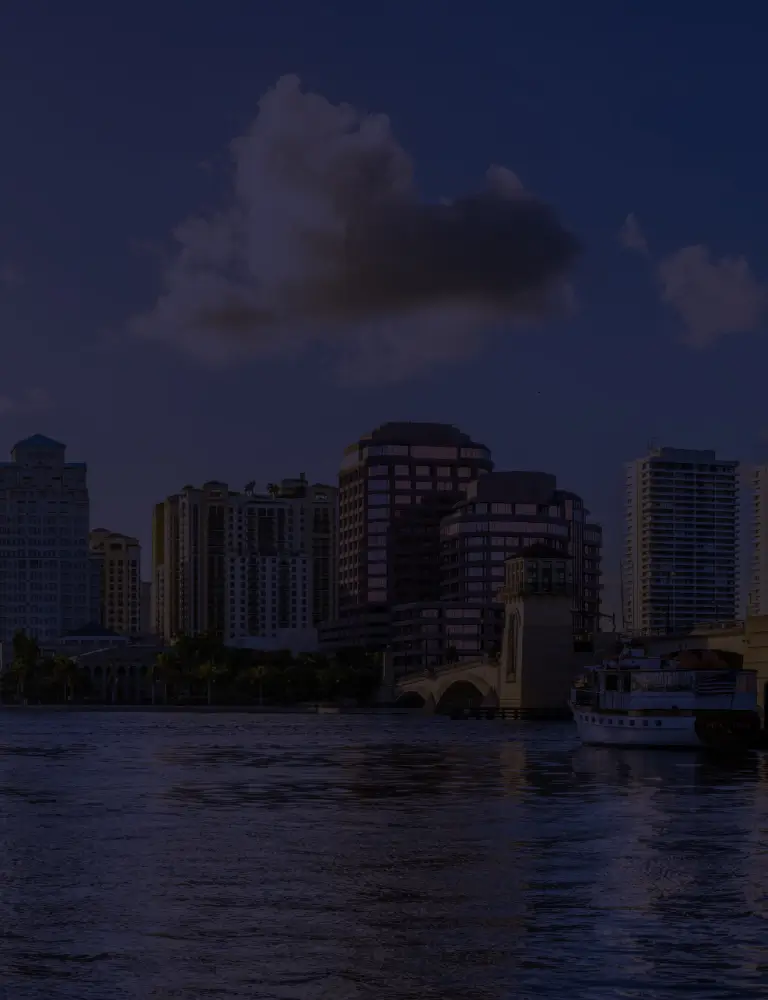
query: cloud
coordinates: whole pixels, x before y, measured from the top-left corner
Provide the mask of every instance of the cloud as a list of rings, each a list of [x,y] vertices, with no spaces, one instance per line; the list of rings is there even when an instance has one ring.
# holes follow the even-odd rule
[[[285,76],[260,100],[258,116],[245,133],[232,143],[233,187],[229,200],[219,211],[187,220],[174,231],[175,252],[164,270],[164,289],[153,309],[129,324],[133,334],[174,342],[209,360],[227,361],[240,357],[294,356],[317,347],[332,350],[344,375],[394,379],[476,352],[487,329],[547,316],[561,307],[561,283],[577,256],[578,245],[550,207],[525,192],[517,176],[505,167],[491,166],[483,191],[432,204],[419,199],[414,184],[412,160],[394,137],[389,120],[303,91],[297,77]]]
[[[35,387],[27,390],[20,396],[12,396],[0,393],[0,415],[15,414],[30,414],[49,410],[54,403],[46,389]]]
[[[684,326],[684,342],[695,348],[709,347],[724,335],[756,331],[762,325],[768,303],[768,289],[757,279],[744,256],[713,259],[709,248],[700,244],[681,248],[661,259],[653,259],[647,241],[634,213],[629,213],[618,235],[623,247],[644,254],[653,265],[662,300],[679,316]]]
[[[693,347],[708,347],[723,335],[753,331],[759,328],[763,319],[767,301],[765,288],[755,277],[745,257],[725,257],[713,260],[707,247],[699,244],[680,249],[660,261],[658,267],[663,300],[675,310],[684,322],[686,330],[685,341]]]
[[[626,218],[624,223],[619,233],[619,240],[622,246],[626,249],[645,254],[649,253],[648,243],[645,236],[640,227],[637,219],[634,213],[630,213]]]

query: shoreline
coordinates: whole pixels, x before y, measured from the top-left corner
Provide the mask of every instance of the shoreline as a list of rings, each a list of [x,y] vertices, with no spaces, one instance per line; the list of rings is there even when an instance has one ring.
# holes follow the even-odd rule
[[[125,712],[220,714],[305,715],[405,715],[422,714],[422,709],[400,708],[392,706],[373,706],[351,707],[327,705],[261,706],[239,705],[172,705],[96,704],[38,704],[32,705],[0,704],[0,712]]]

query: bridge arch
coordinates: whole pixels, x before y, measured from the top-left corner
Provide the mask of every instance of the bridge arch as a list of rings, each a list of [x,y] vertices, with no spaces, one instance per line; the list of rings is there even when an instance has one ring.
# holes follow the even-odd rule
[[[498,698],[495,691],[489,688],[482,682],[474,679],[459,679],[449,683],[440,695],[436,703],[436,712],[442,714],[467,708],[498,707]]]
[[[396,707],[401,708],[424,708],[426,704],[426,698],[418,691],[412,689],[401,694],[397,699],[395,703]]]

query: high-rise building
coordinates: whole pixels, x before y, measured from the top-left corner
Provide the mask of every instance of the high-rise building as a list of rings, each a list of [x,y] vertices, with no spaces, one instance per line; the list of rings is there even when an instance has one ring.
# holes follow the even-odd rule
[[[751,542],[747,610],[750,615],[768,615],[768,465],[760,465],[752,469],[751,494],[752,505],[751,512]]]
[[[89,502],[86,464],[65,462],[66,445],[38,434],[17,443],[12,450],[10,462],[0,463],[0,640],[8,641],[19,628],[39,640],[54,639],[89,622],[97,611],[94,600],[89,552]]]
[[[137,538],[100,528],[90,531],[90,551],[99,560],[101,580],[101,603],[100,624],[118,633],[135,636],[141,633],[141,595],[140,591],[141,573],[141,547]]]
[[[490,451],[450,424],[401,422],[384,424],[346,448],[339,476],[339,614],[342,622],[346,619],[357,636],[359,630],[352,624],[357,620],[373,620],[380,611],[386,617],[390,605],[435,600],[440,598],[440,520],[462,495],[468,483],[493,469]]]
[[[188,487],[155,507],[153,531],[153,614],[155,630],[169,640],[183,634],[212,633],[235,645],[312,646],[315,623],[336,610],[335,548],[336,530],[336,489],[318,484],[309,484],[303,476],[271,485],[265,493],[257,493],[252,482],[241,492],[230,491],[226,483],[208,482],[199,489]]]
[[[580,497],[571,492],[557,489],[556,476],[539,472],[511,471],[490,473],[471,483],[464,497],[442,521],[442,556],[441,595],[444,600],[490,604],[498,600],[498,592],[504,583],[506,560],[533,546],[542,546],[570,558],[574,582],[574,633],[599,631],[600,616],[602,528],[588,521],[589,513]]]
[[[738,461],[718,459],[714,451],[656,448],[645,457],[628,464],[626,476],[626,540],[623,564],[624,626],[634,633],[677,632],[699,624],[737,617],[739,497]]]
[[[208,633],[224,636],[226,632],[227,588],[226,555],[227,515],[229,508],[230,492],[226,484],[210,480],[199,489],[190,485],[155,507],[153,523],[153,582],[155,586],[155,619],[157,632],[169,640],[180,635],[194,635]]]

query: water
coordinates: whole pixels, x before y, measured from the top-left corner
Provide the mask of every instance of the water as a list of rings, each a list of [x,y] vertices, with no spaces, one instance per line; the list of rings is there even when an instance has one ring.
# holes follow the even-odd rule
[[[11,1000],[150,998],[395,998],[558,998],[757,998],[768,991],[768,904],[765,881],[768,852],[768,758],[755,755],[737,763],[717,763],[696,754],[578,748],[570,726],[402,718],[7,712],[0,715],[0,998]]]

